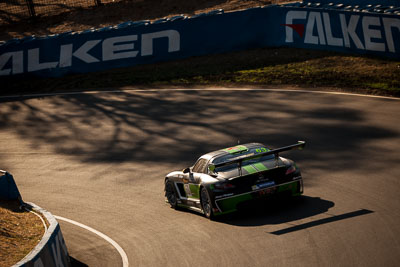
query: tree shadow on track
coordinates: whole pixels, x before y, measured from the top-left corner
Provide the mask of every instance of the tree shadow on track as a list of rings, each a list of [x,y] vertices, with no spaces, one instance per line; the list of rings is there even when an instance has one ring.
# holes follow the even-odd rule
[[[386,155],[387,149],[371,145],[374,141],[399,137],[399,132],[394,129],[381,127],[367,123],[369,114],[361,109],[350,107],[354,99],[335,96],[280,92],[270,93],[255,91],[190,91],[178,92],[161,90],[157,92],[127,92],[115,94],[91,94],[48,97],[18,101],[3,101],[0,116],[0,131],[9,131],[29,141],[31,150],[39,152],[42,148],[51,149],[55,154],[70,155],[79,161],[89,163],[119,163],[123,162],[160,163],[173,164],[178,170],[190,165],[202,154],[238,143],[259,142],[276,147],[287,145],[300,140],[308,141],[307,148],[302,152],[289,152],[284,155],[295,160],[301,158],[300,165],[306,162],[306,168],[318,168],[328,170],[359,168],[372,156]],[[385,167],[397,161],[386,157],[386,161],[375,161],[376,167]],[[307,96],[307,105],[299,104],[299,99]]]

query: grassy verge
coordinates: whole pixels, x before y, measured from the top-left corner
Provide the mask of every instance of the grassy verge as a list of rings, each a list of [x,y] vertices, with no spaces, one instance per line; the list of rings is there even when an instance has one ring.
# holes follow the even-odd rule
[[[44,233],[44,228],[40,219],[35,215],[29,212],[19,210],[19,201],[8,201],[0,200],[0,266],[11,266],[13,265],[25,257],[38,243],[41,239]]]
[[[289,48],[266,48],[220,55],[204,56],[176,61],[118,69],[95,73],[71,75],[60,78],[24,80],[11,79],[3,82],[4,87],[3,94],[33,93],[44,92],[66,91],[82,89],[120,88],[128,86],[141,87],[183,86],[187,87],[202,86],[251,86],[256,87],[287,86],[287,85],[306,88],[315,87],[327,87],[336,90],[370,94],[400,96],[400,62],[396,61],[371,57],[349,55],[323,51],[317,51]]]

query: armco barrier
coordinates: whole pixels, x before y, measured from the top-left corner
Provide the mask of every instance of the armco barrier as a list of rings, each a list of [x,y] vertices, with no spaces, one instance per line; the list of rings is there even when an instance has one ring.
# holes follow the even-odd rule
[[[32,206],[34,211],[44,215],[49,223],[50,224],[47,231],[44,235],[42,239],[36,247],[25,257],[19,262],[12,267],[15,267],[19,266],[24,267],[42,267],[49,266],[60,267],[58,266],[69,267],[70,265],[70,259],[68,253],[59,224],[51,213],[39,207],[32,203],[26,203],[31,206]]]
[[[380,12],[375,0],[353,1],[352,7],[339,2],[329,3],[325,1],[312,1],[278,6],[274,5],[223,14],[222,10],[189,18],[179,16],[172,19],[164,19],[151,23],[147,21],[123,23],[114,27],[108,27],[96,30],[90,30],[79,33],[68,33],[40,38],[32,37],[9,41],[0,46],[0,76],[21,75],[61,76],[70,73],[82,73],[179,59],[195,56],[266,47],[279,47],[283,46],[329,50],[359,54],[369,54],[398,59],[400,58],[400,18],[395,7],[391,7],[392,12]],[[397,3],[397,1],[382,0],[380,5]]]

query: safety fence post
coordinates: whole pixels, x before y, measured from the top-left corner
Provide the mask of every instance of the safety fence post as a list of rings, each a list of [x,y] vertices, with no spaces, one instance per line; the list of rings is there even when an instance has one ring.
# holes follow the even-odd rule
[[[34,17],[36,16],[35,9],[34,5],[33,0],[26,0],[27,6],[29,11],[30,17]]]

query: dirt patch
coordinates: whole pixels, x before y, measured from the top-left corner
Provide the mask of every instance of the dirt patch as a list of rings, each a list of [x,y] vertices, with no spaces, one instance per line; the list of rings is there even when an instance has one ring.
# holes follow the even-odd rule
[[[29,22],[25,21],[0,26],[0,40],[8,40],[14,38],[20,38],[33,35],[42,36],[70,31],[80,31],[92,28],[99,28],[117,24],[128,21],[151,20],[183,14],[189,16],[218,9],[222,9],[226,12],[260,6],[268,5],[272,3],[283,3],[291,1],[273,0],[206,0],[202,1],[198,0],[188,0],[184,1],[174,0],[131,0],[129,1],[120,1],[97,7],[75,8],[66,12],[53,16],[42,16],[35,20]]]
[[[40,241],[44,233],[44,227],[42,221],[34,214],[25,210],[19,210],[20,205],[18,201],[10,201],[0,200],[0,267],[7,267],[13,265],[25,257]]]

